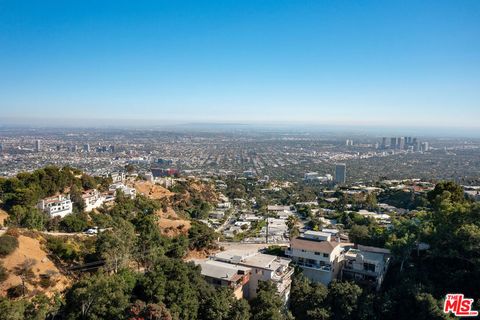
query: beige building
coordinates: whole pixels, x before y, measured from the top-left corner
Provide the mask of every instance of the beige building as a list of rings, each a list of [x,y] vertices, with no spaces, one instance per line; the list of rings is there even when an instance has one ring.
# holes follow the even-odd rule
[[[308,231],[301,237],[292,239],[289,247],[286,251],[286,255],[291,258],[294,263],[301,267],[305,276],[315,282],[319,282],[328,285],[331,281],[337,277],[341,269],[342,259],[342,255],[345,250],[345,243],[341,243],[337,241],[332,241],[330,233],[313,231]]]

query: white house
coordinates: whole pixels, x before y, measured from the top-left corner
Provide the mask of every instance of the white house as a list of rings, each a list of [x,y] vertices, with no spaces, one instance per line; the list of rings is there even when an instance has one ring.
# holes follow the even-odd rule
[[[73,205],[70,199],[70,196],[58,195],[59,196],[50,197],[43,199],[37,203],[37,208],[47,213],[52,217],[56,217],[58,216],[63,218],[67,215],[72,213]]]
[[[379,290],[388,268],[391,257],[391,252],[387,249],[371,247],[358,245],[356,248],[349,248],[345,255],[345,263],[342,269],[341,278],[345,280],[353,280],[365,284],[373,286],[377,290]]]
[[[245,253],[245,251],[235,250],[228,250],[215,254],[212,258],[214,260],[247,267],[251,269],[248,286],[248,292],[244,293],[247,299],[252,299],[256,297],[260,281],[272,281],[276,286],[279,295],[287,302],[289,298],[292,279],[291,278],[295,269],[289,266],[291,260],[287,258],[283,258],[272,255],[264,254],[257,252]]]
[[[328,285],[331,281],[337,277],[341,269],[341,265],[342,255],[345,250],[345,243],[341,243],[337,241],[331,241],[331,233],[308,231],[302,237],[291,239],[289,248],[285,252],[296,264],[302,268],[304,275],[312,281],[321,283]]]
[[[85,204],[85,211],[88,212],[92,211],[93,209],[98,208],[104,204],[106,199],[106,197],[102,195],[99,191],[95,189],[91,189],[83,192],[82,195],[83,200]]]
[[[115,183],[109,186],[109,191],[117,193],[115,192],[118,190],[122,191],[125,195],[133,199],[135,198],[136,194],[136,190],[133,188],[128,187],[124,185],[125,184],[118,182],[120,183]]]

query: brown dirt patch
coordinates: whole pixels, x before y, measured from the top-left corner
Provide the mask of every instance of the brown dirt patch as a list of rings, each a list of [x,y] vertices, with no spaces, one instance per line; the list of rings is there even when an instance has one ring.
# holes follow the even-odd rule
[[[37,290],[51,296],[55,291],[59,292],[65,289],[71,282],[62,274],[52,261],[48,258],[46,253],[42,248],[39,239],[36,239],[22,235],[19,235],[18,239],[19,243],[19,247],[11,254],[4,258],[0,259],[5,267],[9,272],[9,276],[6,281],[0,284],[0,295],[6,295],[6,290],[11,287],[22,283],[21,278],[15,274],[15,269],[27,259],[34,259],[36,262],[32,268],[34,276],[31,282],[26,285],[29,292]],[[42,288],[38,283],[41,278],[40,275],[50,273],[55,274],[50,278],[54,281],[52,286],[46,289]]]
[[[8,217],[8,216],[7,212],[1,209],[0,210],[0,225],[3,226],[5,225],[5,221]]]
[[[169,198],[175,194],[165,188],[147,181],[138,181],[134,183],[134,187],[138,193],[142,194],[152,199],[160,200],[161,199]]]

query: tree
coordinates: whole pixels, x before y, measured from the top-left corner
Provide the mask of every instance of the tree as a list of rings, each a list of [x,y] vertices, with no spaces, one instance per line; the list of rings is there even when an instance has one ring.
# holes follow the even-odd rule
[[[326,300],[328,293],[327,288],[321,284],[311,283],[301,274],[294,277],[292,285],[290,304],[290,309],[297,320],[322,319],[329,319],[329,315],[328,306]]]
[[[215,232],[210,228],[202,222],[192,221],[188,236],[190,243],[189,245],[190,249],[197,249],[210,248],[214,245],[215,237]]]
[[[46,216],[46,214],[36,208],[29,207],[18,205],[16,205],[11,208],[7,221],[7,225],[11,226],[22,227],[30,229],[43,230],[48,219]]]
[[[103,259],[105,259],[105,267],[110,270],[114,271],[116,274],[122,266],[126,266],[132,253],[136,237],[134,228],[131,223],[120,218],[117,218],[112,229],[100,233],[97,238],[96,247],[96,252],[100,254]]]
[[[352,282],[332,281],[329,286],[328,297],[329,305],[331,309],[333,319],[348,319],[352,318],[356,311],[358,307],[358,301],[362,293],[362,290],[359,286]]]
[[[28,258],[20,264],[15,268],[15,274],[21,278],[22,284],[21,283],[22,289],[22,296],[25,297],[26,293],[26,283],[28,283],[32,281],[35,277],[35,275],[33,271],[33,266],[38,262],[34,259]]]
[[[289,232],[289,234],[290,238],[294,238],[300,235],[299,227],[300,221],[298,217],[296,215],[292,215],[287,218],[286,226],[287,225]]]
[[[460,203],[465,201],[465,197],[463,189],[461,186],[452,181],[443,181],[436,184],[435,188],[427,194],[427,198],[430,203],[434,208],[438,207],[442,200],[448,199],[451,203]]]
[[[59,225],[61,230],[65,231],[66,232],[80,232],[84,230],[88,227],[88,223],[87,218],[84,214],[77,213],[73,213],[66,216],[62,219]]]
[[[19,243],[17,238],[13,236],[9,235],[4,235],[0,237],[0,257],[4,257],[8,255],[13,252],[16,248],[18,248]]]
[[[349,233],[349,240],[354,243],[357,244],[364,244],[364,245],[368,244],[370,239],[369,230],[367,226],[359,225],[353,225]]]
[[[270,282],[259,282],[259,286],[256,298],[251,301],[252,320],[282,320],[286,319],[284,305],[282,300],[280,296],[278,295],[276,286]]]
[[[250,306],[247,301],[248,300],[242,299],[236,300],[236,298],[231,307],[230,310],[228,317],[228,319],[233,320],[249,320],[250,318]]]
[[[135,275],[127,271],[123,271],[119,273],[112,275],[101,273],[85,278],[74,284],[66,293],[64,311],[67,319],[90,319],[94,320],[107,319],[122,319],[125,312],[129,305],[129,301],[135,282]]]
[[[73,185],[70,190],[70,198],[73,204],[73,207],[76,211],[81,212],[85,209],[85,202],[82,196],[82,192],[81,191],[77,185]]]

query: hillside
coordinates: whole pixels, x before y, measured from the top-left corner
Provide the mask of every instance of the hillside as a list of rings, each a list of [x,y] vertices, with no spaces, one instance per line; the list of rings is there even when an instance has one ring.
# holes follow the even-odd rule
[[[19,247],[7,257],[0,259],[9,274],[8,278],[4,282],[0,284],[0,294],[5,296],[8,289],[14,286],[21,285],[22,281],[20,276],[16,275],[21,265],[29,261],[33,264],[32,269],[33,273],[31,279],[27,281],[26,286],[31,296],[38,292],[42,292],[48,295],[52,295],[55,291],[59,292],[65,289],[70,283],[67,277],[63,275],[60,271],[50,259],[44,251],[40,242],[41,238],[33,238],[29,236],[20,234],[18,237]],[[51,281],[41,281],[42,278],[47,278]]]

